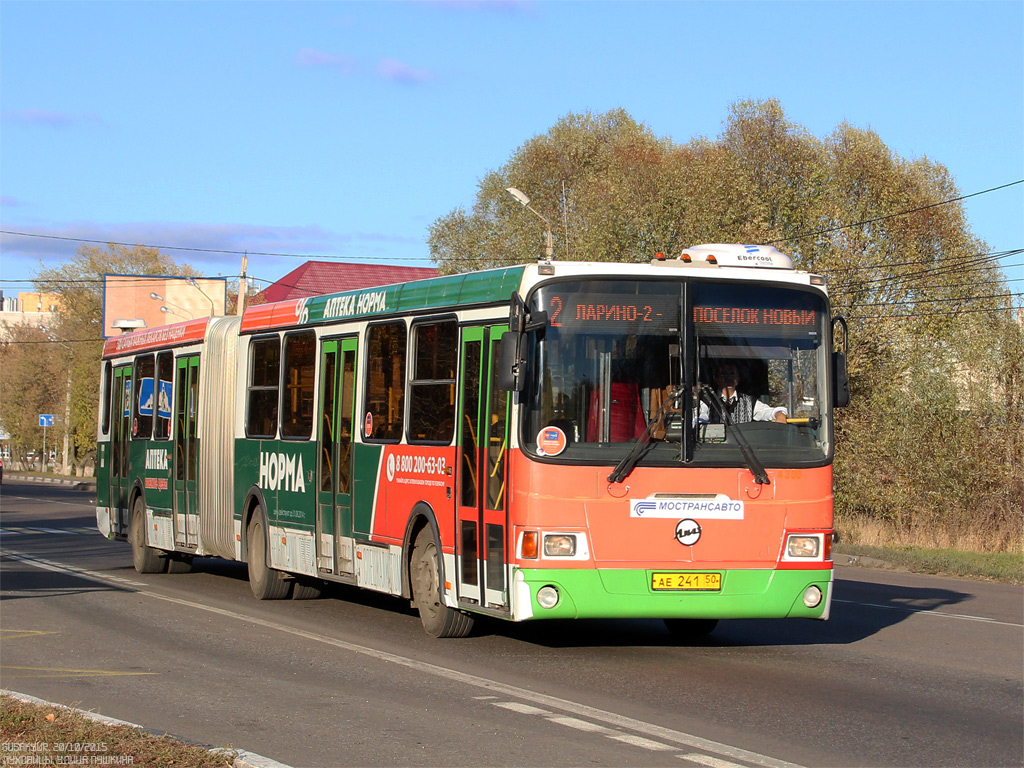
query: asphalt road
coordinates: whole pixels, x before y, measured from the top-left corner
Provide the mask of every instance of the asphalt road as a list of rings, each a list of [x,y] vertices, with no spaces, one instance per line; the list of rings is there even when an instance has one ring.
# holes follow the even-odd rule
[[[250,594],[244,565],[200,558],[191,574],[139,575],[133,570],[129,545],[108,542],[95,532],[93,497],[80,491],[18,483],[8,478],[0,493],[0,687],[79,707],[213,745],[245,749],[294,766],[787,766],[1021,766],[1024,762],[1024,594],[1021,587],[839,567],[832,620],[826,621],[729,621],[699,645],[678,646],[657,621],[485,623],[468,639],[435,641],[424,634],[407,602],[349,588],[332,588],[326,600],[258,602]]]

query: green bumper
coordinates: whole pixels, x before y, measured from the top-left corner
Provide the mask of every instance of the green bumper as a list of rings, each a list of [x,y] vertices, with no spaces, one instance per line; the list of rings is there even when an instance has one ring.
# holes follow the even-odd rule
[[[832,570],[723,570],[720,591],[654,591],[651,586],[653,570],[635,569],[519,569],[515,575],[517,604],[516,619],[570,618],[698,618],[721,619],[797,617],[819,619],[827,619],[831,600]],[[559,599],[553,608],[542,608],[537,600],[537,591],[546,585],[558,589]],[[817,586],[822,596],[820,603],[809,609],[804,603],[804,593],[810,586]]]

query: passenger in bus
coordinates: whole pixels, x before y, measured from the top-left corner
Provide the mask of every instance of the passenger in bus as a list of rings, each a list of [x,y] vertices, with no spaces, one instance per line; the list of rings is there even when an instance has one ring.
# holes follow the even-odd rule
[[[756,421],[785,423],[788,418],[787,408],[783,407],[771,407],[753,396],[739,391],[740,376],[738,367],[734,362],[724,361],[716,366],[714,374],[715,388],[722,400],[722,406],[727,414],[730,422],[735,424]],[[699,422],[703,424],[710,423],[721,423],[722,419],[718,409],[701,398],[699,409]]]

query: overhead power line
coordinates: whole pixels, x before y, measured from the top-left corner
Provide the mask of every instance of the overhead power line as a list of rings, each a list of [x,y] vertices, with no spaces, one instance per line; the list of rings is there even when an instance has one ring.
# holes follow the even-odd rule
[[[182,246],[133,243],[102,239],[94,239],[5,230],[0,230],[0,234],[24,237],[92,244],[113,245],[128,247],[141,247],[162,250],[171,250],[202,253],[293,258],[299,258],[309,260],[342,260],[367,259],[372,257],[354,256],[346,257],[317,254],[303,254],[222,249],[205,248]],[[389,257],[385,261],[404,260],[424,260],[419,257]]]
[[[220,249],[167,245],[143,244],[109,240],[69,237],[8,230],[0,230],[0,234],[16,236],[84,243],[115,245],[130,247],[136,246],[159,249],[203,253],[291,258],[300,258],[310,260],[364,260],[370,258],[358,256],[347,257],[277,252],[265,252],[246,250]],[[767,244],[783,243],[829,233],[902,216],[986,194],[1024,183],[1022,179],[981,191],[934,203],[865,220],[836,226],[817,231],[769,241]],[[388,257],[385,261],[389,262],[398,260],[421,261],[421,257]],[[469,256],[449,260],[471,262],[487,257],[481,256]]]
[[[884,215],[860,221],[832,227],[816,231],[770,241],[765,244],[772,244],[788,242],[831,233],[851,228],[912,214],[933,208],[957,202],[1017,185],[1024,183],[1024,179],[1022,179],[977,192],[929,204],[915,208]]]
[[[964,257],[961,253],[949,255],[904,262],[881,262],[863,265],[855,264],[849,264],[842,267],[843,272],[880,269],[889,269],[907,266],[932,265],[939,266],[939,262],[950,261],[963,261]],[[1000,259],[1024,253],[1024,249],[1011,249],[1009,250],[975,254],[973,258],[994,257]],[[831,274],[834,270],[820,270],[825,275]]]

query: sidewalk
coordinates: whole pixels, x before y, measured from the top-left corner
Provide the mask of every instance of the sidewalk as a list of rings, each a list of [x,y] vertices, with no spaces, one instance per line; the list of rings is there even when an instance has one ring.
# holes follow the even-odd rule
[[[182,742],[199,746],[194,742],[164,732],[144,728],[137,724],[81,709],[43,700],[29,695],[10,690],[0,689],[0,693],[27,703],[55,708],[74,710],[83,716],[89,719],[107,726],[123,726],[137,729],[157,737],[168,735]],[[290,768],[290,766],[258,754],[239,749],[212,749],[213,753],[235,753],[233,768]]]

